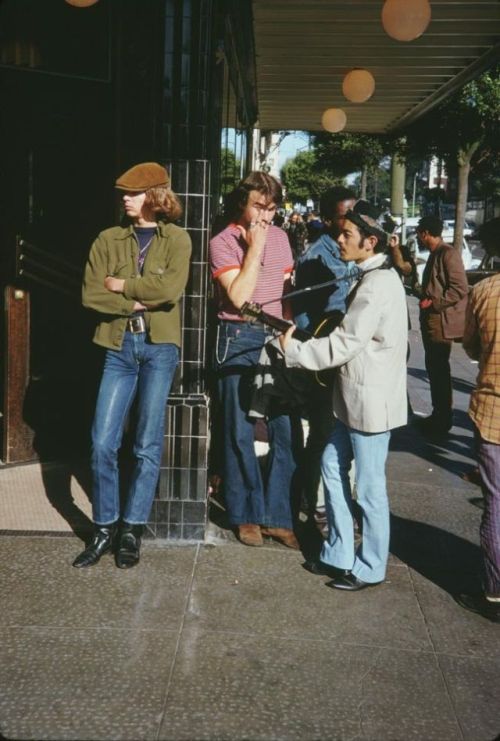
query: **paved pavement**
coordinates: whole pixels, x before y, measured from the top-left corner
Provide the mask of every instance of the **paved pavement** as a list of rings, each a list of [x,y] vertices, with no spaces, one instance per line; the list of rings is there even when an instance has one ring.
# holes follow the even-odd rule
[[[244,548],[220,525],[217,508],[205,543],[170,546],[146,541],[140,565],[131,571],[119,571],[108,556],[91,570],[77,571],[70,564],[82,543],[76,536],[30,535],[28,526],[4,528],[0,543],[0,642],[0,731],[5,739],[126,739],[301,740],[393,739],[493,741],[500,733],[500,627],[460,608],[452,597],[459,589],[478,586],[480,559],[478,540],[480,490],[460,477],[473,464],[472,437],[465,407],[477,371],[457,344],[453,349],[456,424],[444,444],[430,444],[409,427],[394,433],[388,467],[392,520],[391,553],[387,580],[382,586],[355,594],[338,593],[325,587],[326,578],[313,576],[302,568],[304,555],[269,542],[262,548]],[[60,488],[31,466],[34,483],[29,494],[46,500],[57,517],[81,505],[69,472],[61,473]],[[410,395],[415,412],[429,413],[429,396],[417,329],[411,332]],[[11,525],[17,519],[12,496],[15,469],[0,470],[0,499],[9,498]],[[306,549],[312,547],[310,537],[302,538]],[[46,531],[58,531],[52,520]]]

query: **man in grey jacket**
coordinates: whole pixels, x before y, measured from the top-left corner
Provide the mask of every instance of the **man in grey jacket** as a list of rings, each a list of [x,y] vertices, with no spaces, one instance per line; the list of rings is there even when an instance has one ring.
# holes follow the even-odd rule
[[[315,371],[331,368],[338,368],[333,390],[333,424],[322,459],[322,474],[325,493],[329,533],[321,552],[320,561],[309,564],[313,573],[330,575],[334,579],[327,585],[337,589],[355,591],[381,583],[385,577],[389,546],[389,509],[386,486],[385,469],[391,429],[404,425],[407,419],[406,382],[407,314],[404,289],[396,272],[388,266],[385,255],[386,235],[372,214],[356,212],[356,208],[346,214],[343,230],[338,239],[342,259],[355,261],[363,275],[350,291],[347,302],[347,312],[341,324],[327,337],[302,343],[292,338],[293,328],[280,339],[287,366],[304,368]],[[353,458],[356,466],[357,501],[362,513],[362,543],[355,548],[352,512],[353,501],[348,473]]]

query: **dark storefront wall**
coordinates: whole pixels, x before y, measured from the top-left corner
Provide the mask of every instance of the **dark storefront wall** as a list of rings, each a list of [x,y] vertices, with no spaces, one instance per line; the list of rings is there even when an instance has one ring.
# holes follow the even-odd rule
[[[2,287],[8,284],[25,290],[26,311],[29,303],[29,378],[24,399],[22,379],[18,379],[16,394],[10,388],[3,409],[10,427],[4,431],[4,459],[15,461],[31,457],[30,444],[41,460],[68,453],[81,444],[80,434],[88,420],[85,401],[88,393],[91,362],[85,354],[91,319],[82,312],[80,302],[80,277],[91,237],[113,220],[113,206],[108,193],[114,170],[113,117],[108,46],[110,21],[109,8],[95,6],[81,27],[74,8],[63,4],[5,0],[0,9],[1,82],[4,106],[1,121],[2,180],[0,186],[3,218],[1,223]],[[8,348],[3,335],[2,359],[13,358],[24,339],[13,325]],[[19,251],[30,257],[23,262],[23,277],[17,277],[16,242],[24,241]],[[26,424],[19,448],[19,420]],[[87,65],[88,49],[93,48],[92,63]]]
[[[189,230],[193,243],[192,270],[183,303],[183,343],[181,361],[169,402],[159,493],[152,508],[151,530],[157,537],[202,538],[206,516],[207,467],[210,432],[209,402],[211,346],[207,257],[211,225],[219,203],[221,163],[221,126],[247,130],[251,119],[238,69],[245,67],[235,46],[237,19],[250,13],[249,3],[234,4],[215,0],[148,0],[148,14],[144,13],[144,0],[101,0],[89,8],[73,8],[61,0],[5,0],[0,9],[1,76],[8,113],[2,117],[2,158],[5,165],[2,192],[3,212],[8,215],[1,227],[3,284],[25,289],[31,301],[30,374],[26,397],[9,402],[20,405],[28,431],[33,431],[35,452],[43,460],[85,454],[102,356],[91,342],[94,319],[80,306],[79,283],[90,243],[99,231],[118,221],[119,209],[112,187],[117,174],[138,161],[157,160],[170,167],[173,187],[185,204],[181,225]],[[16,273],[15,244],[18,235],[43,253],[31,253],[31,265],[25,262],[23,278]],[[229,91],[236,114],[230,121],[223,114]]]

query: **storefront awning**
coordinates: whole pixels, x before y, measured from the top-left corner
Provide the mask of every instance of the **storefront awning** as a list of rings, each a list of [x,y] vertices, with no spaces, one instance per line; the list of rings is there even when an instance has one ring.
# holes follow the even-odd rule
[[[382,0],[253,0],[253,5],[259,125],[261,129],[320,130],[322,112],[329,107],[341,107],[347,115],[346,131],[378,133],[396,130],[419,117],[463,84],[500,58],[500,2],[496,0],[431,0],[432,20],[422,36],[411,42],[396,41],[387,35],[381,24]],[[342,95],[342,82],[346,73],[354,67],[367,68],[375,78],[376,88],[372,98],[363,104],[349,103]]]

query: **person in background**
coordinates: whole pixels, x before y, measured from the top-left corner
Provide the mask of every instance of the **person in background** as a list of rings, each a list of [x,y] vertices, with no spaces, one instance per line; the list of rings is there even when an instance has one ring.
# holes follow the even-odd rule
[[[484,507],[480,528],[480,541],[484,564],[484,579],[483,592],[476,594],[462,594],[458,600],[465,608],[479,613],[494,622],[500,623],[500,273],[482,280],[472,288],[468,303],[463,341],[464,349],[471,358],[479,361],[479,371],[476,387],[471,395],[469,414],[475,425],[480,478],[484,499]],[[500,256],[500,219],[498,217],[482,225],[479,235],[486,253],[491,256]]]
[[[93,342],[105,349],[105,359],[92,430],[93,515],[95,534],[92,541],[72,564],[78,569],[95,565],[105,553],[115,549],[117,567],[130,568],[139,563],[141,536],[148,519],[158,480],[163,443],[165,411],[172,380],[178,363],[181,334],[180,308],[179,303],[188,278],[192,242],[186,231],[173,223],[182,212],[178,198],[171,189],[169,176],[164,167],[154,162],[145,162],[132,167],[117,179],[115,187],[123,193],[122,202],[130,225],[110,228],[100,233],[92,246],[85,270],[83,285],[83,304],[100,316]],[[120,510],[118,455],[128,414],[134,401],[136,405],[136,421],[133,451],[134,465],[123,511]]]
[[[385,214],[383,222],[384,229],[388,235],[388,252],[392,265],[400,277],[406,289],[412,293],[416,291],[418,280],[416,265],[414,260],[406,246],[401,244],[396,230],[397,224],[392,219],[389,214]],[[408,418],[411,419],[414,415],[409,395],[407,395],[408,411]],[[407,307],[408,325],[408,330],[411,330],[411,324],[410,313]],[[407,353],[407,364],[410,358],[410,343],[408,340]]]
[[[274,214],[282,199],[281,183],[267,173],[255,171],[242,180],[227,200],[227,210],[231,223],[210,241],[210,265],[216,286],[218,306],[218,337],[216,343],[216,366],[222,427],[223,471],[222,477],[227,515],[241,542],[249,546],[263,546],[263,535],[268,535],[289,548],[299,548],[293,529],[291,493],[295,464],[292,448],[292,432],[289,415],[281,414],[267,418],[269,449],[266,473],[262,476],[255,449],[255,422],[248,415],[255,372],[263,345],[272,335],[271,330],[258,321],[248,321],[240,315],[240,310],[246,302],[266,303],[266,312],[280,318],[288,318],[284,312],[281,298],[289,289],[293,267],[293,257],[288,239],[283,230],[272,225]]]
[[[333,284],[325,288],[300,295],[291,300],[295,325],[314,334],[323,323],[325,330],[339,324],[345,312],[349,286],[360,272],[354,264],[342,260],[337,240],[342,231],[346,212],[354,207],[356,197],[353,191],[341,186],[336,186],[325,191],[320,198],[320,210],[323,227],[322,233],[298,260],[295,271],[295,288],[299,290],[337,279]],[[302,474],[303,502],[302,506],[309,517],[321,516],[323,512],[316,512],[318,503],[318,489],[320,485],[320,461],[330,429],[331,421],[330,397],[331,389],[324,385],[315,377],[306,411],[309,429],[301,467]]]
[[[296,212],[292,212],[283,227],[288,237],[294,260],[295,263],[304,252],[307,235],[307,230],[301,215]]]
[[[449,360],[453,340],[462,338],[463,334],[468,291],[468,284],[460,251],[445,243],[442,238],[443,222],[436,216],[426,216],[420,219],[416,230],[419,242],[431,252],[423,273],[420,305],[420,323],[425,355],[425,364],[429,379],[432,405],[432,414],[427,418],[419,419],[416,423],[425,435],[446,435],[452,425],[452,394],[451,373]]]
[[[285,222],[285,218],[283,214],[283,213],[277,211],[273,219],[273,225],[278,227],[283,228]]]
[[[315,242],[321,234],[324,226],[322,221],[319,215],[316,211],[311,211],[308,215],[306,220],[307,236],[307,240],[309,244]]]

